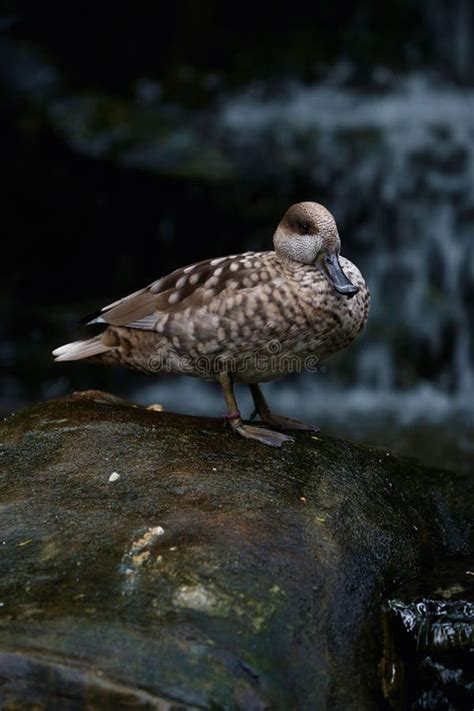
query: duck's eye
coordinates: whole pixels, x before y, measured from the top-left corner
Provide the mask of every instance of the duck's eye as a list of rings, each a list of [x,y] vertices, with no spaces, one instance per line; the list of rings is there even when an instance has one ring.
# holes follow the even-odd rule
[[[310,224],[307,222],[301,222],[299,225],[300,232],[303,234],[308,234],[310,230]]]

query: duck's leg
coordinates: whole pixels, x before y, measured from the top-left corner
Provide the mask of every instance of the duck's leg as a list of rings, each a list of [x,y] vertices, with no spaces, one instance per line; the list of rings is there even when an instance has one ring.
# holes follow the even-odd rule
[[[227,406],[228,412],[226,419],[234,431],[245,438],[255,440],[267,445],[275,447],[281,447],[284,442],[291,441],[295,441],[292,437],[259,427],[244,424],[241,417],[234,394],[232,377],[229,373],[225,372],[219,374],[219,381],[223,391]]]
[[[316,432],[320,431],[317,427],[297,420],[277,415],[272,413],[262,393],[258,384],[249,384],[256,411],[264,423],[271,425],[279,429],[296,430],[303,430]]]

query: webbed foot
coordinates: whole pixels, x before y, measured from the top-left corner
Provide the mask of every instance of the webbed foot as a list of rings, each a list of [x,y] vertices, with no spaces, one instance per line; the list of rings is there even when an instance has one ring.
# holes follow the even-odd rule
[[[281,416],[268,412],[261,415],[262,422],[263,422],[279,429],[286,430],[290,430],[311,431],[316,433],[320,431],[316,425],[308,424],[298,420]]]
[[[286,442],[294,442],[294,438],[290,436],[260,427],[250,425],[240,424],[238,423],[233,426],[234,431],[236,432],[244,438],[254,440],[269,446],[276,447],[281,447]]]

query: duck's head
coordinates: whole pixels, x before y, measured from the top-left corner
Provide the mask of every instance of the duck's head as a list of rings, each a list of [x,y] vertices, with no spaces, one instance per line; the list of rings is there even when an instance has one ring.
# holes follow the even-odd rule
[[[340,248],[341,244],[336,224],[333,216],[323,205],[313,202],[302,202],[293,205],[288,209],[278,226],[273,238],[276,252],[280,259],[314,265],[323,271],[336,291],[350,298],[360,290],[345,276],[339,261]]]

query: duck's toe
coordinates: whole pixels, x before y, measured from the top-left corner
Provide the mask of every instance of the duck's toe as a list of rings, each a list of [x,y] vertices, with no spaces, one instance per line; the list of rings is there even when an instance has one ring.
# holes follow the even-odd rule
[[[278,415],[272,413],[268,413],[262,417],[262,421],[278,429],[286,430],[290,430],[311,431],[316,433],[319,432],[319,428],[312,424],[308,424],[298,420]]]
[[[242,424],[234,428],[238,434],[247,439],[255,440],[269,446],[276,447],[281,447],[286,442],[294,442],[294,438],[290,436],[260,427]]]

